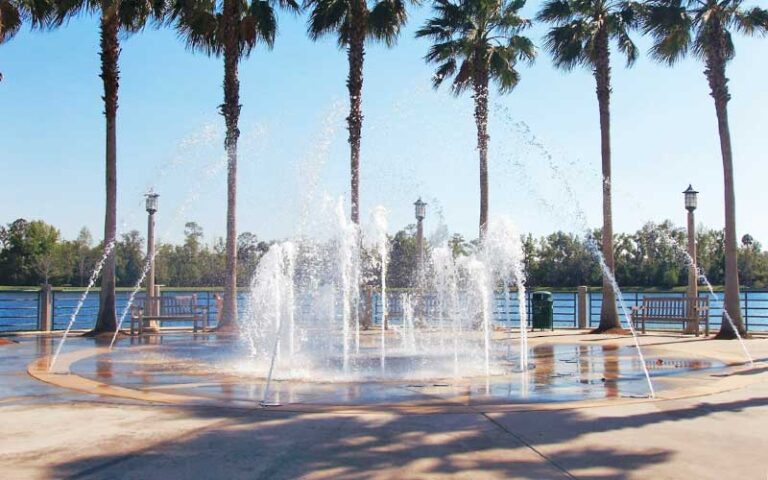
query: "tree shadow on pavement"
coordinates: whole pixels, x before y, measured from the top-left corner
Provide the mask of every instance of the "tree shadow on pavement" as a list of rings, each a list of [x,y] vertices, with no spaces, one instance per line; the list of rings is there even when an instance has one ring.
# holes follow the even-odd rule
[[[177,408],[186,415],[214,420],[202,428],[185,432],[171,442],[159,441],[135,451],[120,451],[119,446],[101,454],[94,453],[53,466],[50,476],[54,478],[219,478],[232,479],[331,478],[336,479],[453,477],[474,479],[497,478],[541,479],[554,478],[575,478],[568,470],[590,469],[587,478],[626,479],[639,469],[667,462],[675,453],[664,445],[649,447],[639,443],[630,448],[578,447],[571,442],[587,434],[639,428],[660,423],[694,419],[720,412],[733,412],[766,405],[765,397],[728,403],[691,405],[682,408],[631,415],[594,418],[575,410],[537,411],[485,415],[481,413],[409,414],[386,412],[359,414],[294,413],[274,411],[254,411],[223,408]],[[541,451],[544,446],[556,446],[557,453],[549,456]]]

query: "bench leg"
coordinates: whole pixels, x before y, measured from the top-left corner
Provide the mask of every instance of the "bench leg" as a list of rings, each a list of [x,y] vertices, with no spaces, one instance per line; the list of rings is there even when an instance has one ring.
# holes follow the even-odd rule
[[[642,324],[642,334],[646,334],[646,323],[644,318],[643,317]]]

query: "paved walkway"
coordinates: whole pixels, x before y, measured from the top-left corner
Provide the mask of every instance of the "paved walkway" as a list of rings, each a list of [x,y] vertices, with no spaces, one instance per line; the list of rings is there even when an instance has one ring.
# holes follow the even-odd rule
[[[551,478],[646,479],[767,479],[768,471],[768,339],[749,340],[749,348],[758,362],[753,370],[737,374],[747,380],[741,388],[706,396],[620,405],[608,401],[594,408],[487,413],[480,406],[476,411],[428,414],[370,410],[356,413],[286,412],[204,406],[165,405],[79,393],[39,382],[25,374],[26,366],[50,347],[35,339],[23,339],[20,344],[0,346],[0,479],[67,478],[114,478],[161,479],[178,478],[269,479],[292,478],[363,479],[388,478],[545,479]],[[655,337],[644,342],[669,343],[686,352],[735,361],[743,357],[736,342],[683,341],[678,337]],[[580,341],[621,343],[629,341],[585,336]]]

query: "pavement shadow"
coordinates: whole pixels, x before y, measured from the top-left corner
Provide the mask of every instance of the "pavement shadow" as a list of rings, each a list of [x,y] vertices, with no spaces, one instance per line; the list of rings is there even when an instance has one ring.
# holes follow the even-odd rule
[[[236,479],[331,478],[335,479],[457,477],[474,479],[497,478],[539,479],[574,478],[566,469],[588,467],[603,472],[590,478],[617,480],[629,478],[631,472],[644,466],[666,462],[673,452],[661,448],[628,450],[617,448],[568,448],[567,440],[591,431],[626,427],[659,420],[647,415],[625,424],[616,418],[599,425],[575,411],[547,412],[530,412],[538,417],[569,424],[563,430],[574,434],[549,440],[563,444],[556,458],[549,458],[522,436],[478,413],[427,415],[409,415],[386,413],[370,415],[293,414],[274,411],[240,411],[233,409],[193,408],[186,411],[190,416],[209,418],[214,421],[199,429],[187,432],[170,442],[157,442],[137,451],[92,455],[55,465],[49,473],[52,478],[94,479],[107,478],[213,478]]]

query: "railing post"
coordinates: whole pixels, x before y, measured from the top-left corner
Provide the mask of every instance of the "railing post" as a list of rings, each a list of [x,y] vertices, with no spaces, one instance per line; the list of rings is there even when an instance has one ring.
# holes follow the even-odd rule
[[[573,293],[573,323],[574,321],[573,327],[576,328],[578,327],[578,303],[579,305],[578,296],[578,291]]]
[[[525,297],[526,307],[526,315],[524,319],[521,319],[521,322],[523,322],[526,329],[528,328],[529,320],[532,319],[532,291],[528,290]]]
[[[211,322],[211,291],[207,291],[206,294],[206,325],[209,325]]]
[[[748,333],[749,327],[749,307],[748,303],[749,291],[745,289],[744,294],[744,317],[745,331],[747,331]]]
[[[38,330],[49,332],[52,330],[52,287],[48,284],[44,284],[39,293],[38,324]]]
[[[160,309],[161,309],[160,305],[161,285],[155,284],[151,297],[156,297],[156,299],[150,298],[147,304],[147,308],[150,312],[150,316],[161,315]],[[150,320],[145,323],[144,328],[154,332],[158,332],[161,326],[160,321],[154,320]]]
[[[583,329],[587,328],[587,286],[580,286],[577,288],[578,304],[578,328]]]

